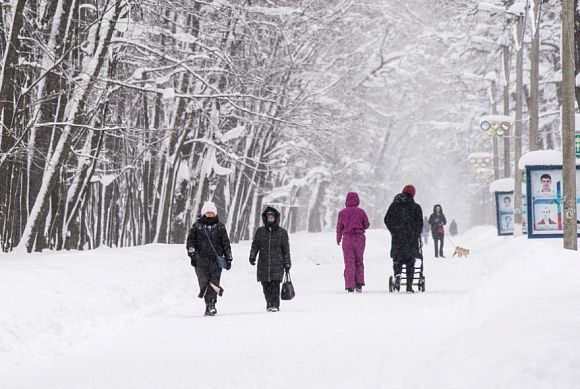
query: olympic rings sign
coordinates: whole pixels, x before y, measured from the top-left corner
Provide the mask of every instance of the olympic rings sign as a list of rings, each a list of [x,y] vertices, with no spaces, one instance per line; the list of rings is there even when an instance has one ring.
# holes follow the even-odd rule
[[[485,116],[480,119],[480,128],[484,133],[485,135],[493,137],[493,136],[502,137],[507,136],[511,133],[512,127],[512,121],[510,117],[501,115],[488,115],[490,116]]]

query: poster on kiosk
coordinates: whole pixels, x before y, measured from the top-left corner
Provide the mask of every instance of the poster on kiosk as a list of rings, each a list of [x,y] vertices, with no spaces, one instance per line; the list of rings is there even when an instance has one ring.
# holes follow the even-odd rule
[[[556,238],[563,237],[563,183],[562,179],[563,175],[561,160],[561,152],[551,151],[543,151],[545,160],[536,155],[528,156],[525,164],[527,183],[528,212],[530,216],[530,222],[528,226],[528,236],[531,238]],[[580,198],[578,196],[580,193],[580,166],[577,166],[576,171],[577,190],[576,207],[579,212]],[[555,153],[552,159],[548,158],[550,152]],[[541,153],[537,151],[529,154]],[[536,164],[541,162],[545,164]]]
[[[496,180],[490,184],[490,192],[495,196],[496,214],[496,221],[498,236],[502,236],[513,235],[514,231],[514,178],[508,178],[506,179]],[[523,233],[527,233],[527,211],[525,191],[524,189],[522,192],[522,227]]]

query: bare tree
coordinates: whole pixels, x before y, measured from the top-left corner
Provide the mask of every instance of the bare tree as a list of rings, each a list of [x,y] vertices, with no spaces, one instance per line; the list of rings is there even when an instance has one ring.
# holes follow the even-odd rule
[[[574,33],[575,29],[574,24],[574,16],[575,12],[572,1],[562,1],[562,91],[562,123],[563,143],[562,147],[563,157],[563,187],[564,197],[563,201],[564,229],[564,249],[577,250],[577,227],[576,192],[576,169],[575,146],[575,111],[574,107],[575,95],[575,78]]]

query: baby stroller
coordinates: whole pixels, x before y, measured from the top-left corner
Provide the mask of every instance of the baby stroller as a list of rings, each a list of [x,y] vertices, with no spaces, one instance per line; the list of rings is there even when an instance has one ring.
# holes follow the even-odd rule
[[[419,240],[419,252],[417,260],[415,262],[414,270],[413,285],[418,287],[416,288],[421,292],[425,292],[425,277],[423,271],[423,264],[422,243],[420,238]],[[395,292],[395,283],[394,276],[389,276],[389,292]],[[406,287],[407,283],[406,277],[401,277],[400,282],[400,288]],[[403,264],[402,273],[400,274],[406,274],[406,264]],[[416,262],[420,262],[419,266]]]

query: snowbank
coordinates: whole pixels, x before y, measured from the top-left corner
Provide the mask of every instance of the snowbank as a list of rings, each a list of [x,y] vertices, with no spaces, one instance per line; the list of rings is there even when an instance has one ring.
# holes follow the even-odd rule
[[[522,237],[516,238],[496,239],[497,245],[486,249],[484,280],[464,301],[466,314],[454,323],[455,340],[448,343],[440,356],[445,362],[441,374],[441,386],[434,387],[462,388],[469,382],[473,383],[472,387],[485,388],[566,388],[576,385],[580,377],[579,347],[580,339],[576,329],[580,323],[580,316],[577,312],[577,296],[580,289],[575,275],[580,269],[580,263],[577,252],[562,250],[562,240],[531,240]]]
[[[0,256],[0,374],[1,388],[159,388],[221,387],[225,388],[372,387],[439,388],[571,388],[580,381],[580,315],[577,308],[580,268],[579,253],[561,250],[561,241],[497,237],[494,226],[477,227],[447,241],[448,259],[433,259],[431,240],[424,248],[427,292],[412,295],[387,293],[387,276],[392,274],[387,231],[369,230],[365,260],[366,286],[362,295],[348,295],[343,292],[342,255],[333,233],[291,235],[294,281],[298,295],[292,302],[283,302],[280,314],[266,314],[261,289],[255,278],[255,268],[248,264],[249,241],[234,246],[234,267],[221,278],[226,291],[218,306],[218,317],[204,319],[195,279],[182,245],[154,245],[123,249],[101,249],[89,252],[48,253],[29,255],[12,254]],[[468,259],[451,259],[453,243],[472,249]],[[208,356],[212,351],[219,357],[213,362]],[[227,373],[217,361],[225,361]]]
[[[165,299],[184,291],[184,285],[176,285],[168,289],[175,275],[187,270],[182,268],[184,249],[173,246],[150,245],[129,249],[111,249],[105,248],[84,252],[66,252],[23,255],[11,254],[0,256],[0,357],[0,365],[10,362],[25,362],[43,355],[61,351],[65,346],[112,330],[146,315],[163,305]]]

